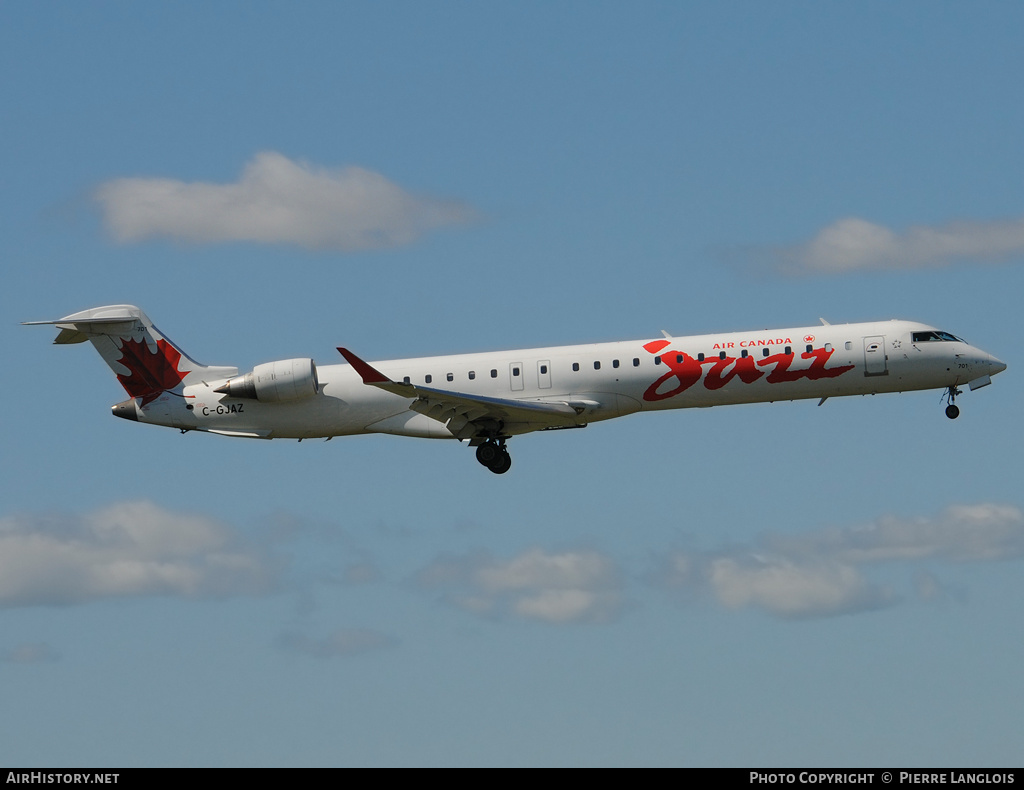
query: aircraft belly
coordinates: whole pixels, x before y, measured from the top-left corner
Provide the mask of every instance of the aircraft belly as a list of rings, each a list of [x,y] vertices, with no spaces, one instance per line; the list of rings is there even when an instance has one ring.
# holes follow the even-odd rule
[[[173,427],[207,431],[220,431],[235,435],[255,434],[269,438],[314,438],[356,434],[364,432],[363,425],[381,416],[340,399],[321,394],[285,403],[263,403],[251,398],[211,397],[209,391],[184,399],[192,408],[188,412],[180,411]]]
[[[589,407],[580,416],[589,422],[595,422],[623,416],[641,411],[643,407],[638,397],[632,397],[628,394],[615,392],[598,392],[594,393],[588,393],[582,396],[565,396],[570,403],[576,398],[582,397],[584,401],[592,401],[598,405]]]
[[[421,414],[406,410],[365,426],[365,431],[375,433],[381,433],[422,438],[449,439],[455,438],[444,423]]]

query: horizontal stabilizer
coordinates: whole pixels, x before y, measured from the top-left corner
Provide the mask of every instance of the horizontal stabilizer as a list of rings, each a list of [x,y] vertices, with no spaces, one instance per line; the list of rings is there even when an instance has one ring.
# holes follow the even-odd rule
[[[113,317],[87,318],[77,318],[73,315],[60,319],[45,321],[22,322],[22,325],[55,325],[59,326],[64,325],[82,325],[87,326],[93,324],[110,324],[131,323],[137,320],[137,316]]]
[[[54,344],[75,344],[85,342],[90,338],[89,329],[102,324],[106,329],[116,331],[120,328],[127,329],[137,320],[137,316],[119,310],[100,317],[86,315],[92,311],[86,311],[60,319],[47,321],[22,322],[24,326],[45,325],[57,326],[61,330],[54,340]]]
[[[53,342],[55,344],[75,344],[85,342],[89,339],[88,335],[76,329],[71,329],[65,328],[60,330]]]
[[[23,322],[23,325],[52,325],[72,327],[78,325],[132,323],[140,319],[143,315],[140,309],[132,305],[112,305],[78,312],[59,319],[52,320]]]
[[[90,340],[131,398],[140,398],[143,406],[155,400],[162,392],[179,390],[182,386],[209,381],[217,381],[237,375],[237,368],[224,366],[204,366],[192,359],[155,327],[143,311],[135,305],[121,305],[96,307],[53,320],[25,322],[28,326],[49,325],[60,329],[54,344],[75,344]]]

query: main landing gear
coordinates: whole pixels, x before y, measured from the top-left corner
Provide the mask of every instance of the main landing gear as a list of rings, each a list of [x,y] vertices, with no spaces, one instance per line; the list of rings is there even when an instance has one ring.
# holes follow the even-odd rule
[[[946,393],[946,399],[948,404],[945,410],[946,416],[950,419],[956,419],[960,413],[960,409],[955,404],[955,398],[962,392],[954,385],[947,388]]]
[[[503,438],[498,440],[489,440],[477,446],[476,455],[478,462],[496,474],[503,474],[510,469],[512,462]]]

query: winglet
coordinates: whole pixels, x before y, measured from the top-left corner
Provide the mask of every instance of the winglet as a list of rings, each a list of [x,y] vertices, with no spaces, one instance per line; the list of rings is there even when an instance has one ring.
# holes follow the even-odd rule
[[[338,347],[337,350],[343,356],[362,378],[363,382],[370,385],[379,384],[394,383],[394,382],[360,358],[346,348]]]

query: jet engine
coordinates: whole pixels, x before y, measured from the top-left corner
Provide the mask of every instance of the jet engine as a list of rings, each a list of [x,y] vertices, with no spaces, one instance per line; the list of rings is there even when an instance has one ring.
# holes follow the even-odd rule
[[[316,367],[312,359],[306,358],[293,359],[266,363],[257,366],[250,372],[241,377],[231,379],[225,384],[213,391],[237,398],[246,398],[269,403],[291,401],[310,397],[318,393],[319,389]]]

